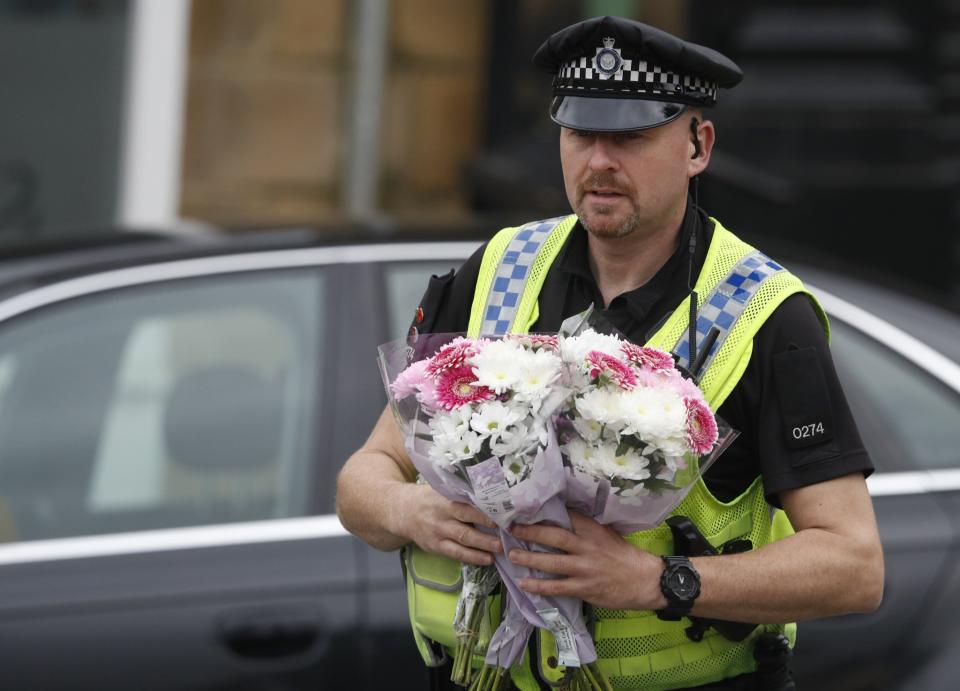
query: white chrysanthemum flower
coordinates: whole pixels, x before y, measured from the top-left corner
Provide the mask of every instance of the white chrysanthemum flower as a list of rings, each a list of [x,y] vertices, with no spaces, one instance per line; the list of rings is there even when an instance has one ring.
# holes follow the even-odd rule
[[[527,473],[529,464],[526,456],[516,455],[504,460],[502,467],[503,473],[508,485],[512,487],[524,479],[524,475]]]
[[[592,447],[579,438],[571,438],[562,448],[563,452],[574,466],[581,469],[590,464],[593,457]]]
[[[491,439],[490,447],[492,452],[500,457],[517,453],[525,448],[528,442],[527,436],[529,430],[527,425],[522,422],[518,422],[501,432],[497,440]]]
[[[469,406],[464,406],[450,411],[434,415],[429,421],[429,426],[431,433],[434,437],[453,438],[459,438],[464,433],[469,430],[472,412]]]
[[[429,458],[435,465],[442,466],[449,464],[448,452],[449,448],[448,440],[442,439],[435,437],[433,443],[429,444],[428,454]]]
[[[483,441],[481,437],[472,431],[468,431],[459,436],[435,435],[429,450],[429,456],[436,463],[446,465],[473,458],[479,453]]]
[[[577,365],[583,362],[589,352],[596,350],[619,357],[621,340],[613,336],[596,332],[592,330],[587,330],[583,334],[561,340],[561,354],[563,361]]]
[[[623,488],[617,491],[617,493],[620,497],[627,498],[641,498],[649,496],[651,492],[641,483],[639,483],[630,488]]]
[[[525,415],[521,410],[498,401],[490,401],[479,406],[479,410],[471,414],[470,427],[477,433],[483,437],[490,437],[491,441],[497,441],[505,434],[510,426],[522,420]]]
[[[469,430],[461,437],[460,444],[458,448],[461,455],[460,459],[467,459],[475,457],[480,451],[484,439],[479,435]]]
[[[479,385],[486,386],[498,394],[515,387],[520,380],[522,355],[525,351],[520,345],[511,340],[504,339],[491,341],[485,345],[481,352],[469,359]]]
[[[622,392],[603,389],[593,389],[576,399],[575,404],[577,410],[583,417],[609,427],[613,427],[619,430],[624,426],[625,411]]]
[[[614,465],[615,449],[612,445],[604,444],[593,447],[591,463],[587,467],[591,468],[590,472],[606,477],[609,477]]]
[[[530,436],[531,438],[535,437],[539,447],[544,448],[549,444],[551,434],[551,430],[543,420],[536,420],[531,423],[530,430]]]
[[[460,409],[455,409],[447,413],[435,415],[429,422],[429,427],[433,440],[429,452],[430,458],[436,463],[452,463],[474,457],[480,450],[483,440],[481,436],[470,430],[471,410],[466,406]]]
[[[573,427],[580,436],[587,441],[594,442],[600,439],[603,427],[601,423],[581,416],[577,416],[572,421]]]
[[[520,375],[515,387],[518,400],[541,400],[549,394],[551,385],[558,379],[561,374],[562,361],[556,354],[543,350],[538,351],[525,351],[525,355],[520,362]]]
[[[667,458],[672,458],[681,457],[690,450],[686,437],[676,436],[666,437],[654,438],[652,441],[653,445]]]
[[[659,440],[663,441],[685,435],[686,423],[686,409],[679,395],[671,390],[639,387],[622,396],[622,408],[624,416],[625,433],[634,434],[650,444]]]
[[[611,478],[622,478],[637,481],[644,480],[650,477],[649,460],[632,449],[628,449],[618,455],[613,445],[606,445],[598,450],[601,466],[605,475]]]

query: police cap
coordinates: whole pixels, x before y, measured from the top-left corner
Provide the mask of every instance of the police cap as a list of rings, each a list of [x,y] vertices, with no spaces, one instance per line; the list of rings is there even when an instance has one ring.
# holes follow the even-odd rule
[[[716,104],[718,88],[732,88],[742,80],[743,73],[732,60],[712,49],[685,41],[660,29],[629,19],[608,16],[589,19],[570,26],[550,36],[532,57],[535,65],[554,75],[551,117],[556,123],[569,128],[596,131],[626,131],[655,127],[677,118],[687,106],[707,107]]]

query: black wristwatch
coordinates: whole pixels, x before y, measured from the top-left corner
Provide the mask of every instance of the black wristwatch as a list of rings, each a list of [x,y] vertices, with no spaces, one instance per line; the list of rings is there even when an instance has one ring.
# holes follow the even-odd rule
[[[670,621],[676,621],[689,614],[700,591],[700,576],[688,558],[681,556],[663,556],[665,567],[661,575],[660,584],[661,591],[667,600],[667,607],[656,612],[660,619]]]

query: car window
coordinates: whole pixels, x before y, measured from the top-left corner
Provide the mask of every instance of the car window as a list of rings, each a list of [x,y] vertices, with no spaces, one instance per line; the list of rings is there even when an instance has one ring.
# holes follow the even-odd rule
[[[865,444],[878,470],[909,470],[960,467],[960,449],[957,424],[960,419],[960,395],[894,351],[859,331],[835,319],[832,323],[832,350],[836,366]]]
[[[264,272],[159,283],[93,295],[27,314],[0,326],[0,513],[12,523],[7,539],[24,540],[296,516],[305,514],[313,427],[320,418],[314,398],[323,355],[319,335],[323,321],[323,276],[309,269],[286,272]]]
[[[411,323],[416,309],[428,286],[429,278],[433,275],[442,275],[459,266],[462,262],[458,260],[448,260],[446,261],[432,261],[398,264],[388,264],[385,268],[386,288],[389,313],[388,318],[391,340],[404,337]]]

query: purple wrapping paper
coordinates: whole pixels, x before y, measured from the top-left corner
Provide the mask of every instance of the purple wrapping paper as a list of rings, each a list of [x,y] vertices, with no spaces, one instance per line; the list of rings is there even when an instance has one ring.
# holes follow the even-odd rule
[[[659,526],[674,511],[700,478],[740,434],[717,416],[718,438],[712,451],[699,457],[689,453],[678,462],[678,469],[672,481],[678,488],[673,490],[664,490],[659,494],[650,491],[645,496],[623,497],[614,492],[608,479],[597,477],[565,464],[567,506],[592,518],[599,523],[610,527],[622,535]]]
[[[486,658],[488,664],[509,668],[521,659],[528,639],[534,628],[551,629],[537,611],[554,607],[571,626],[580,665],[597,660],[595,648],[584,621],[581,602],[578,598],[540,596],[521,590],[517,584],[519,578],[544,578],[548,575],[511,563],[506,555],[513,549],[519,548],[534,551],[543,551],[543,547],[518,540],[507,530],[515,523],[527,524],[544,523],[570,529],[565,496],[567,481],[555,433],[551,426],[547,447],[537,452],[530,476],[509,489],[512,511],[490,517],[497,522],[504,553],[495,555],[495,564],[507,590],[507,602],[503,620],[491,639]],[[407,443],[407,450],[414,465],[431,487],[450,500],[478,505],[464,473],[457,474],[438,469],[428,457],[429,439],[415,434]],[[418,429],[426,434],[426,427],[421,422]]]
[[[657,527],[669,515],[692,488],[692,484],[680,491],[666,492],[659,496],[651,494],[643,497],[623,498],[611,492],[610,480],[598,478],[566,465],[564,469],[567,476],[567,503],[568,507],[592,518],[599,523],[610,527],[622,535]]]

